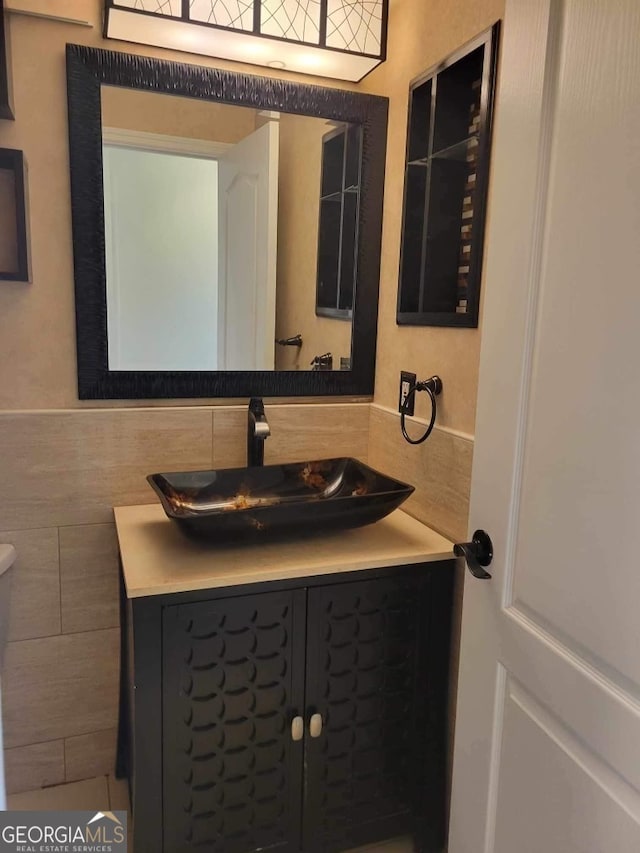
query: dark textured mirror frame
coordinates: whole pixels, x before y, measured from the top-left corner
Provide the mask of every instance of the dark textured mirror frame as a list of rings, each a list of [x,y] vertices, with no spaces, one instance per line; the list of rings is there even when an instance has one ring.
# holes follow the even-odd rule
[[[15,265],[10,269],[0,269],[0,281],[29,282],[29,244],[27,222],[27,193],[26,170],[24,156],[22,150],[0,148],[0,171],[5,171],[11,174],[13,178],[13,206],[15,222]]]
[[[4,0],[0,0],[0,119],[14,120],[14,115],[11,102],[11,95],[9,77],[9,50],[4,8]]]
[[[388,98],[243,74],[74,45],[67,45],[67,79],[77,345],[79,399],[203,398],[260,396],[372,395],[374,387],[375,358]],[[107,318],[102,157],[101,88],[103,84],[137,89],[360,124],[363,132],[362,177],[356,306],[353,313],[352,360],[350,371],[164,371],[152,372],[110,371],[108,365]]]

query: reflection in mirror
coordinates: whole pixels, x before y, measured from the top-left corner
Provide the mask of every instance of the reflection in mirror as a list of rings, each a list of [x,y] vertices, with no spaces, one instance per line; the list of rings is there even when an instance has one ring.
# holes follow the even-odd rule
[[[103,85],[101,89],[107,295],[108,360],[110,371],[335,370],[350,369],[357,224],[359,213],[360,127],[312,117],[252,109],[215,102]],[[333,163],[336,146],[327,142],[343,139],[341,163]],[[335,184],[330,199],[325,192],[329,167]],[[332,288],[335,310],[327,310],[327,288]],[[322,209],[328,222],[320,223]]]

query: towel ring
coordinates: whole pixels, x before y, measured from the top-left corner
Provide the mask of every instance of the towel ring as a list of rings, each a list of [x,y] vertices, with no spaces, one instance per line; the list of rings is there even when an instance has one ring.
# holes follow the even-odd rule
[[[407,442],[413,445],[418,445],[424,442],[429,436],[434,428],[437,411],[436,396],[441,393],[443,385],[439,376],[435,375],[426,380],[415,382],[410,388],[405,398],[401,411],[401,429],[403,436]],[[416,439],[411,438],[406,429],[405,419],[407,412],[408,402],[414,397],[415,392],[426,391],[431,401],[431,418],[426,430],[423,435]]]

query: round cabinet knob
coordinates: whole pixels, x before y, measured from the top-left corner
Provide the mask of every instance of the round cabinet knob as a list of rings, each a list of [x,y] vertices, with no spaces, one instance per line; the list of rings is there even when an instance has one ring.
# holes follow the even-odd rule
[[[319,738],[322,732],[323,722],[321,714],[316,713],[311,716],[309,723],[309,731],[311,738]]]
[[[302,716],[295,716],[291,723],[291,736],[292,740],[296,742],[302,740],[304,735],[304,721]]]

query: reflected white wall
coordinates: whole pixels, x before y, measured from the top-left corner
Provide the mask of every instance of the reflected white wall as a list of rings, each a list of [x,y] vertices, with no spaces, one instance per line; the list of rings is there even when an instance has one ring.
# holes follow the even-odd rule
[[[110,370],[217,370],[218,281],[218,163],[214,160],[138,150],[106,145],[104,149],[104,179],[109,365]]]

